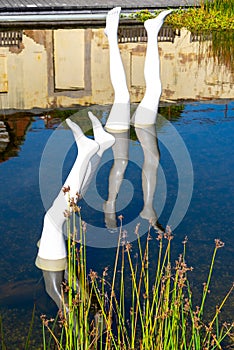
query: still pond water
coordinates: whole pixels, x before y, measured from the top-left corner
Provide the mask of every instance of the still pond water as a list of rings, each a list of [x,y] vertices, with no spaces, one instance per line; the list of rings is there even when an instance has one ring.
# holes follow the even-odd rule
[[[45,292],[41,272],[33,265],[37,254],[37,243],[41,233],[43,215],[73,163],[77,152],[71,132],[62,121],[69,116],[81,126],[88,136],[92,138],[87,113],[91,109],[104,125],[110,109],[110,104],[97,103],[88,107],[73,108],[73,102],[68,103],[67,98],[78,98],[71,94],[64,97],[60,90],[57,97],[63,104],[63,109],[49,107],[45,110],[42,101],[40,108],[29,113],[29,108],[19,109],[19,104],[23,102],[31,108],[33,103],[22,88],[21,102],[18,95],[14,99],[10,96],[6,107],[6,91],[1,96],[2,110],[1,114],[2,128],[0,175],[1,190],[0,203],[1,240],[0,251],[0,313],[2,317],[6,342],[10,349],[21,349],[29,326],[34,302],[36,303],[35,336],[29,349],[40,349],[40,314],[54,315],[57,309]],[[169,222],[174,230],[174,258],[181,252],[183,237],[188,236],[187,261],[189,265],[194,267],[191,277],[194,294],[200,295],[207,274],[215,239],[219,238],[225,242],[225,247],[218,252],[209,300],[214,305],[219,302],[230,287],[234,279],[233,210],[234,204],[234,184],[233,180],[234,164],[233,144],[234,124],[234,95],[224,100],[221,92],[218,100],[216,92],[215,100],[168,104],[163,104],[160,108],[156,126],[160,160],[153,206],[159,222],[164,228]],[[112,266],[115,248],[116,234],[112,217],[109,222],[103,211],[103,204],[108,196],[108,180],[113,161],[111,148],[105,154],[84,198],[80,203],[82,210],[82,218],[87,222],[89,243],[87,247],[88,267],[100,271],[106,266]],[[142,222],[142,240],[148,223],[139,216],[144,204],[141,175],[143,160],[142,148],[136,131],[133,127],[127,137],[129,150],[128,163],[117,201],[117,216],[123,214],[130,240],[135,223]],[[232,295],[224,311],[224,318],[231,321],[234,313],[234,301]],[[56,83],[63,84],[67,82],[60,77]],[[101,101],[103,97],[101,93],[95,97]],[[36,42],[41,44],[38,34]],[[217,82],[217,92],[220,87]],[[3,140],[7,136],[9,141]],[[39,102],[33,106],[38,107]],[[133,104],[132,109],[137,107]],[[133,88],[137,100],[136,92]]]

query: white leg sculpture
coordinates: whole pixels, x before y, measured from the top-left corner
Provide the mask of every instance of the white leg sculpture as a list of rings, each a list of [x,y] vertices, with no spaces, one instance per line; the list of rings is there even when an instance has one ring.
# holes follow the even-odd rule
[[[44,222],[36,264],[39,268],[43,270],[43,274],[46,290],[48,294],[54,301],[60,310],[62,305],[61,286],[64,276],[64,271],[66,267],[67,255],[63,232],[63,226],[65,219],[64,212],[68,207],[68,198],[64,194],[62,188],[50,209],[49,209],[44,218]],[[92,123],[95,141],[88,139],[83,133],[77,124],[68,119],[66,121],[73,133],[78,149],[78,156],[64,184],[63,188],[68,186],[70,187],[69,196],[75,198],[78,191],[84,194],[99,163],[103,153],[114,144],[115,140],[113,136],[104,131],[101,124],[93,114],[89,112],[89,117]]]
[[[118,132],[122,132],[129,129],[130,121],[130,101],[129,94],[127,86],[125,73],[118,45],[118,34],[117,36],[119,21],[119,19],[121,8],[117,7],[108,12],[106,19],[106,24],[105,33],[107,36],[109,44],[110,68],[110,75],[112,84],[114,91],[114,103],[107,121],[105,127],[109,131]]]
[[[93,155],[99,150],[99,146],[96,142],[85,137],[82,131],[77,124],[73,123],[71,120],[67,119],[66,122],[72,130],[78,149],[78,155],[72,168],[65,182],[63,187],[54,201],[51,207],[45,215],[43,227],[38,254],[36,261],[36,265],[43,270],[56,271],[64,270],[66,265],[66,248],[63,235],[63,225],[65,221],[64,213],[68,208],[68,196],[75,198],[77,197],[77,192],[79,192],[86,174],[86,170],[89,162]],[[63,188],[69,186],[70,188],[69,194],[63,192]]]
[[[99,149],[97,153],[100,156],[98,157],[102,157],[103,153],[115,143],[115,137],[113,136],[109,133],[104,130],[101,123],[100,122],[93,114],[93,113],[89,111],[88,114],[90,119],[92,123],[93,128],[94,136],[95,141],[99,144]]]
[[[173,10],[165,10],[160,13],[156,18],[145,21],[144,25],[146,29],[148,38],[147,48],[145,62],[144,70],[144,74],[146,85],[146,89],[145,94],[135,113],[132,118],[131,122],[137,127],[142,127],[154,124],[156,121],[157,114],[159,101],[161,94],[162,89],[161,85],[160,72],[160,62],[158,48],[158,33],[160,29],[163,24],[165,17],[169,15]]]
[[[103,153],[115,143],[115,138],[109,133],[104,130],[101,123],[100,122],[93,114],[93,113],[89,111],[88,114],[92,124],[94,136],[95,141],[97,142],[99,146],[99,150],[97,152],[90,160],[87,168],[86,173],[81,189],[80,194],[83,196],[86,192],[93,177],[97,169],[101,159]]]
[[[78,155],[70,172],[65,182],[63,187],[54,201],[51,207],[45,215],[43,227],[38,254],[36,261],[36,265],[43,270],[52,271],[60,271],[65,269],[67,253],[63,233],[63,225],[65,221],[64,212],[68,209],[69,197],[76,199],[77,197],[77,193],[84,193],[85,190],[99,162],[101,156],[106,149],[112,146],[115,141],[113,137],[103,130],[102,126],[93,114],[89,113],[90,118],[94,128],[94,136],[98,142],[87,138],[77,124],[68,119],[66,121],[73,133],[78,149]],[[92,167],[92,158],[99,152],[97,159]],[[69,186],[70,189],[69,193],[64,193],[63,188]]]

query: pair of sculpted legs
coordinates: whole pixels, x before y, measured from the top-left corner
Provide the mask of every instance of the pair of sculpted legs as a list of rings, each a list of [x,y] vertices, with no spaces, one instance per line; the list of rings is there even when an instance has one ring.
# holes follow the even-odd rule
[[[85,193],[90,180],[98,165],[104,151],[116,142],[113,148],[114,162],[109,179],[109,196],[104,206],[105,214],[110,214],[108,219],[113,225],[113,219],[112,215],[115,210],[115,203],[128,161],[128,140],[126,136],[130,126],[130,102],[125,73],[119,49],[117,33],[121,8],[116,7],[107,14],[105,33],[108,37],[110,57],[110,74],[115,96],[113,105],[105,127],[111,134],[104,131],[99,121],[89,112],[94,132],[94,140],[85,137],[78,125],[68,119],[66,120],[73,133],[78,149],[78,155],[70,172],[62,188],[45,216],[36,265],[43,270],[47,292],[60,308],[61,298],[60,287],[66,265],[67,252],[63,234],[63,227],[65,220],[64,211],[68,209],[68,193],[64,193],[63,188],[69,186],[70,188],[69,196],[76,200],[78,194]],[[155,124],[161,90],[160,72],[157,39],[158,33],[163,23],[164,19],[171,11],[162,11],[156,19],[152,19],[145,22],[148,39],[144,73],[146,84],[146,92],[132,119],[132,123],[138,128],[143,128]],[[143,149],[145,158],[142,175],[143,190],[145,203],[152,203],[151,192],[156,183],[149,174],[149,168],[156,174],[158,161],[154,165],[145,159],[150,155],[148,151]],[[147,211],[145,207],[141,215],[145,218],[153,213],[146,214]],[[125,142],[121,142],[120,133],[124,138]]]

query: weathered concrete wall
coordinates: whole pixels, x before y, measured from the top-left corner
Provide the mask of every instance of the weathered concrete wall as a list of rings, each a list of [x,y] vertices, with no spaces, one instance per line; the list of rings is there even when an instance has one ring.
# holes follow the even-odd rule
[[[22,44],[20,49],[13,50],[6,47],[0,49],[0,55],[6,59],[6,67],[5,78],[7,86],[7,91],[1,91],[2,108],[8,109],[6,108],[26,109],[34,107],[42,107],[47,106],[47,95],[48,91],[47,78],[47,54],[44,46],[36,42],[31,38],[25,35],[24,35]]]
[[[169,99],[198,99],[234,98],[233,83],[234,85],[234,72],[229,69],[224,65],[218,65],[212,54],[212,46],[211,41],[204,41],[203,43],[199,43],[199,41],[191,42],[191,34],[186,30],[182,30],[180,37],[176,37],[174,44],[167,43],[160,45],[161,61],[161,70],[163,85],[163,91],[162,98]]]

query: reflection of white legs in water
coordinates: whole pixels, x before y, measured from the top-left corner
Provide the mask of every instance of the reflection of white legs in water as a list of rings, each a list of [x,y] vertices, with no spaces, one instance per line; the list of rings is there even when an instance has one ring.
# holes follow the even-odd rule
[[[124,175],[128,162],[129,137],[128,131],[121,133],[112,133],[115,137],[115,143],[112,148],[113,152],[113,156],[114,162],[110,172],[109,178],[108,193],[108,197],[107,201],[103,205],[105,217],[105,223],[108,228],[117,228],[116,219],[116,201],[119,191],[121,185],[123,180]]]
[[[156,128],[155,124],[157,115],[159,101],[162,89],[160,75],[160,62],[158,48],[158,33],[163,24],[165,17],[171,13],[171,10],[167,10],[161,12],[156,18],[148,20],[144,23],[145,28],[147,32],[148,39],[144,71],[146,86],[145,94],[132,119],[135,126],[135,130],[142,147],[144,155],[144,161],[142,171],[142,184],[144,204],[143,210],[141,211],[140,216],[145,219],[150,220],[154,227],[160,229],[157,225],[157,215],[153,206],[154,195],[156,188],[158,164],[159,164],[159,152],[156,135]]]
[[[160,74],[160,62],[158,48],[158,41],[157,39],[159,30],[163,24],[165,17],[170,14],[173,10],[165,10],[160,13],[156,18],[147,20],[144,24],[145,28],[146,28],[148,40],[147,47],[144,70],[144,73],[146,85],[146,89],[145,94],[134,115],[132,119],[133,124],[138,127],[143,127],[146,125],[150,125],[155,123],[157,114],[159,101],[161,94],[162,89],[161,85]]]
[[[115,132],[121,132],[129,128],[130,120],[130,101],[129,94],[126,81],[126,77],[122,61],[118,44],[118,34],[117,36],[118,29],[119,19],[121,8],[117,7],[108,12],[106,19],[106,24],[105,33],[107,36],[109,44],[110,68],[110,76],[114,91],[114,103],[112,107],[111,111],[106,124],[106,129]]]
[[[64,270],[58,271],[51,271],[43,270],[43,276],[45,284],[45,288],[47,293],[54,301],[59,309],[61,309],[62,303],[61,288],[61,284],[64,278]]]
[[[157,178],[157,174],[159,162],[160,155],[157,141],[156,130],[156,124],[143,128],[135,128],[135,131],[142,148],[144,156],[144,161],[142,169],[142,184],[144,204],[143,210],[141,211],[140,216],[145,219],[150,221],[152,225],[156,228],[158,218],[153,205],[154,196],[156,188]]]

